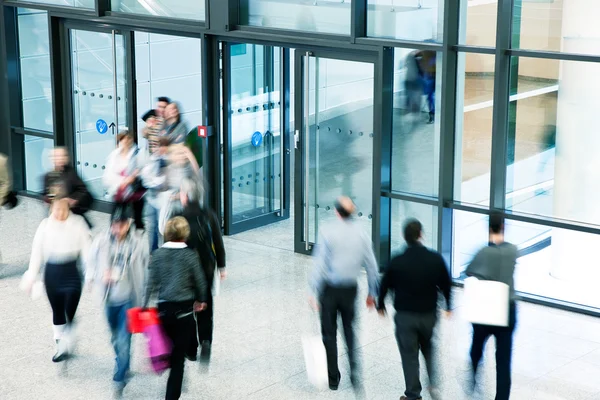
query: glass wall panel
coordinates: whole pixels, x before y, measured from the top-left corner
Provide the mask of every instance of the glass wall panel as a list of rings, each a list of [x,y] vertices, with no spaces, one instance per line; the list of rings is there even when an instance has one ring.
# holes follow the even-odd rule
[[[155,108],[156,99],[161,96],[165,96],[178,103],[183,120],[187,125],[191,133],[198,125],[202,125],[202,88],[201,65],[201,40],[199,39],[135,32],[137,99],[137,115],[139,119],[149,110]],[[146,142],[142,137],[142,131],[145,125],[143,121],[138,119],[138,135],[139,143]]]
[[[240,24],[245,25],[293,30],[346,35],[350,35],[351,7],[351,0],[240,0]]]
[[[392,204],[391,248],[392,255],[401,252],[405,249],[406,245],[403,234],[404,224],[409,219],[416,219],[420,221],[423,227],[423,244],[427,247],[437,250],[437,219],[438,211],[437,207],[425,204],[409,202],[401,200],[393,199]]]
[[[50,139],[25,135],[24,139],[26,183],[26,190],[38,193],[43,193],[43,177],[45,173],[51,170],[53,166],[50,160],[50,151],[54,145],[54,141]]]
[[[48,17],[46,11],[26,9],[19,9],[18,20],[19,47],[23,119],[23,128],[25,128],[53,133],[52,96],[48,25]]]
[[[151,16],[166,17],[204,21],[205,19],[205,0],[153,0],[149,1],[143,0],[111,0],[111,7],[113,11],[125,13],[147,15]]]
[[[439,110],[440,102],[442,66],[441,53],[397,48],[395,52],[395,60],[393,112],[392,190],[435,196],[438,192],[439,162],[439,145],[440,123],[434,110]]]
[[[95,9],[95,0],[23,0],[24,2],[45,4],[46,5],[52,5],[68,7],[72,7],[86,9]]]
[[[507,173],[507,208],[522,212],[600,225],[600,211],[597,206],[600,200],[600,181],[598,177],[600,162],[597,151],[600,145],[600,137],[596,132],[598,108],[600,104],[600,64],[595,63],[525,58],[513,58],[511,75],[513,79],[511,83],[514,94],[511,96],[509,142],[511,150]]]
[[[497,23],[497,14],[498,0],[460,0],[460,20],[459,43],[476,46],[484,46],[495,47]],[[519,2],[522,0],[515,0]]]
[[[368,17],[367,32],[368,36],[391,38],[420,41],[434,41],[441,42],[443,33],[443,22],[444,0],[368,0]]]
[[[519,248],[519,257],[515,272],[515,287],[518,292],[599,308],[600,300],[597,295],[596,284],[600,278],[600,269],[588,261],[596,258],[595,251],[600,244],[600,236],[517,221],[506,220],[505,239]],[[487,245],[488,237],[488,216],[457,211],[454,214],[454,233],[453,278],[464,279],[464,271],[478,250]]]
[[[455,172],[455,199],[462,202],[484,205],[489,205],[491,155],[494,81],[494,56],[481,54],[469,54],[459,53],[458,64],[456,137],[455,148],[456,153]]]
[[[600,29],[597,22],[600,11],[600,3],[596,1],[582,0],[555,0],[551,1],[533,0],[515,0],[513,19],[513,47],[516,48],[584,54],[600,54],[597,40]]]

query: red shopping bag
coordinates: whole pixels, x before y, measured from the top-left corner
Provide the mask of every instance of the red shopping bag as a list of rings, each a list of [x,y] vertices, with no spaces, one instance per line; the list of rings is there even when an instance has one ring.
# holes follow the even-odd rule
[[[129,332],[134,333],[143,333],[146,327],[160,324],[158,313],[157,309],[153,308],[147,309],[143,311],[141,307],[135,307],[128,310],[127,311],[128,328]]]

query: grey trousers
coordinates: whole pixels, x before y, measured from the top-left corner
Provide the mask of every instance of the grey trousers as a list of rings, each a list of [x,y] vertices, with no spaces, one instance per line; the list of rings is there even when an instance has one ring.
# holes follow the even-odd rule
[[[420,380],[419,367],[419,350],[421,351],[425,359],[431,386],[436,386],[437,380],[432,338],[437,319],[437,312],[424,313],[406,312],[397,312],[395,317],[396,331],[396,337],[402,361],[406,388],[405,395],[409,400],[413,400],[420,399],[422,388]]]

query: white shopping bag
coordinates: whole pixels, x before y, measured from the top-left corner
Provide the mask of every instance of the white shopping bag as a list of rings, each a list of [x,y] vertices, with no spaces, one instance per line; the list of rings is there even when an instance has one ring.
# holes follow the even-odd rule
[[[470,277],[464,280],[464,315],[467,321],[478,324],[504,327],[508,326],[509,320],[509,286],[501,282],[480,280],[474,277]]]
[[[214,277],[212,284],[212,292],[213,296],[219,296],[221,289],[221,277],[220,272],[218,268],[215,268]]]
[[[319,389],[323,389],[327,388],[329,382],[328,377],[327,360],[325,348],[321,336],[313,335],[315,336],[304,336],[302,339],[304,354],[308,379],[310,383]]]

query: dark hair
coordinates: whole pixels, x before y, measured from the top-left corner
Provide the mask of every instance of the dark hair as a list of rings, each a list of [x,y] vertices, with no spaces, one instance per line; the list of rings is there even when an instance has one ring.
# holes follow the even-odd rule
[[[118,133],[117,138],[117,142],[120,143],[123,139],[128,138],[132,140],[133,142],[134,138],[133,133],[128,130],[125,130]]]
[[[162,102],[171,103],[171,101],[169,97],[163,96],[161,96],[157,98],[157,102]]]
[[[422,234],[422,224],[418,220],[414,219],[410,219],[405,222],[404,229],[404,238],[408,245],[413,245],[417,244]]]
[[[489,228],[491,233],[493,233],[498,234],[503,232],[504,228],[504,218],[502,214],[497,212],[495,212],[490,215],[489,220]]]
[[[351,217],[352,213],[345,209],[343,205],[341,204],[339,200],[337,200],[334,202],[334,206],[337,212],[340,216],[341,218],[346,219]]]

